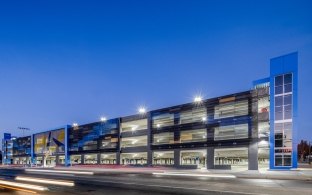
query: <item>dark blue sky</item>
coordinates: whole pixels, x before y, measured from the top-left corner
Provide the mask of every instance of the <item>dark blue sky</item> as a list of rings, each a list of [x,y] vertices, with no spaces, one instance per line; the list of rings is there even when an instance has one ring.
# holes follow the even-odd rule
[[[207,98],[251,89],[252,81],[269,76],[269,62],[270,58],[296,51],[299,51],[299,95],[300,137],[312,138],[311,91],[312,77],[312,1],[208,1],[167,1],[65,1],[37,1],[0,1],[0,133],[13,131],[15,135],[21,135],[17,127],[22,126],[31,128],[35,132],[75,122],[81,124],[96,121],[102,115],[109,118],[134,114],[140,105],[146,105],[149,110],[192,101],[194,94],[201,92]]]

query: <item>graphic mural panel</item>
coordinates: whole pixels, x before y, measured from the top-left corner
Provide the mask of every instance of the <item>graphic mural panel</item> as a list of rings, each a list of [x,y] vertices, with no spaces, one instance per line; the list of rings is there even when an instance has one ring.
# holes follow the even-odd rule
[[[52,154],[64,153],[65,143],[65,129],[57,129],[59,130],[54,130],[42,133],[36,134],[34,136],[34,153],[37,154],[45,154],[50,151],[51,155]]]

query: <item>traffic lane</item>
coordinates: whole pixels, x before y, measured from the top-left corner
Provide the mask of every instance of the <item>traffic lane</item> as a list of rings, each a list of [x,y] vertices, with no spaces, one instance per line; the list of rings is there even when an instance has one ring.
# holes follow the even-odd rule
[[[223,180],[219,178],[204,178],[198,179],[182,177],[175,177],[157,176],[156,179],[154,175],[125,174],[120,174],[118,175],[114,174],[109,176],[79,176],[71,177],[73,176],[66,177],[73,179],[76,185],[81,185],[93,183],[98,185],[96,186],[109,186],[122,187],[130,189],[134,187],[137,190],[143,188],[147,188],[157,190],[161,189],[165,191],[172,189],[180,193],[184,191],[189,191],[189,193],[217,193],[217,192],[224,193],[232,193],[250,194],[250,192],[254,192],[254,194],[292,194],[298,190],[298,188],[294,189],[288,188],[284,188],[279,184],[272,180],[254,179],[250,180],[244,179],[225,179]],[[308,190],[304,189],[299,189],[303,194],[312,189],[310,188]],[[64,179],[64,177],[56,176],[51,177],[59,179]],[[293,181],[292,186],[296,186],[298,181]],[[311,183],[306,183],[305,187],[311,187]],[[280,181],[281,183],[286,182],[284,181]],[[291,181],[286,181],[288,183]]]
[[[67,178],[71,178],[77,182],[80,183],[100,182],[100,186],[104,183],[109,183],[110,185],[123,183],[123,185],[132,185],[139,184],[142,188],[142,185],[153,187],[162,187],[164,188],[169,187],[196,189],[202,190],[213,189],[217,191],[226,191],[247,192],[254,191],[258,193],[263,193],[263,187],[270,187],[269,192],[276,191],[276,188],[281,191],[285,191],[286,188],[293,192],[295,187],[297,190],[300,185],[300,190],[304,192],[303,188],[311,190],[311,182],[300,181],[278,180],[256,179],[232,179],[210,178],[179,177],[175,176],[157,176],[145,174],[131,174],[121,173],[117,174],[115,173],[113,174],[102,175],[86,176],[77,176],[73,177],[68,175]],[[61,178],[58,176],[48,176],[48,177]],[[46,177],[46,176],[40,175],[40,177]],[[250,189],[251,186],[254,189]]]

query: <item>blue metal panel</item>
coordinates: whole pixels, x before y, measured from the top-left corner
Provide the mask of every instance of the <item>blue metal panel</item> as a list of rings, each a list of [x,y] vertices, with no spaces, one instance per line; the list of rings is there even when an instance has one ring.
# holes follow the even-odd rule
[[[299,129],[298,128],[298,124],[297,120],[298,114],[298,53],[294,52],[286,55],[271,59],[270,64],[270,122],[270,169],[284,169],[297,168],[297,146],[298,142],[297,137]],[[292,76],[293,82],[293,89],[292,94],[293,98],[292,107],[292,121],[293,125],[292,130],[292,167],[276,167],[274,163],[275,162],[274,155],[274,142],[275,138],[274,131],[274,111],[275,107],[274,90],[275,90],[274,86],[274,82],[275,76],[282,75],[288,73],[292,73],[293,77]]]

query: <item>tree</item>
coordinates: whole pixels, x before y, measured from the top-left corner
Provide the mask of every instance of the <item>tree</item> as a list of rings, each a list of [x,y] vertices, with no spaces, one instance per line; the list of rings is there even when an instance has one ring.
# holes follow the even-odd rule
[[[309,151],[312,151],[308,148],[310,147],[308,143],[309,142],[305,140],[301,140],[301,141],[298,145],[298,158],[300,162],[302,162],[306,159],[309,154]]]

